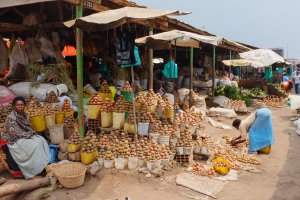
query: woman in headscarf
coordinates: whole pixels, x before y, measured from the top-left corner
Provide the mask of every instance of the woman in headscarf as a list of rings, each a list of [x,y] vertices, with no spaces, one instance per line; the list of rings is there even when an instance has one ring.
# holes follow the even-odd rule
[[[45,139],[34,131],[29,123],[29,119],[27,115],[24,111],[26,103],[24,98],[20,97],[16,97],[12,103],[13,107],[13,111],[9,114],[6,120],[4,130],[2,134],[2,139],[6,141],[9,152],[21,171],[24,177],[27,179],[33,178],[35,176],[40,174],[46,167],[50,160],[50,154],[49,147]]]

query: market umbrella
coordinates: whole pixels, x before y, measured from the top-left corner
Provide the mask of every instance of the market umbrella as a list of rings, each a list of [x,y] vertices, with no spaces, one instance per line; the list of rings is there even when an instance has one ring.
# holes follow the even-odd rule
[[[184,31],[176,30],[171,30],[173,31],[169,31],[149,36],[142,37],[135,40],[136,44],[140,45],[144,45],[150,48],[156,49],[160,49],[168,47],[172,44],[173,45],[185,47],[190,47],[199,48],[200,46],[199,42],[201,42],[214,45],[216,46],[222,42],[222,38],[217,36],[206,36]]]
[[[134,7],[123,7],[123,8],[105,11],[93,14],[87,16],[64,22],[65,26],[70,27],[74,26],[82,29],[88,32],[92,32],[105,30],[114,28],[122,25],[128,23],[135,23],[144,20],[149,19],[153,19],[169,15],[176,15],[174,16],[182,15],[186,15],[190,12],[181,12],[177,10],[165,10],[153,9]]]
[[[273,51],[269,49],[255,49],[257,50],[253,50],[242,53],[239,54],[241,58],[251,61],[255,62],[260,65],[257,67],[264,67],[269,66],[275,63],[285,63],[285,59]]]
[[[257,68],[261,67],[261,63],[260,63],[256,61],[249,60],[243,59],[236,59],[234,60],[224,60],[222,61],[224,65],[228,66],[239,67],[251,66],[255,68]]]

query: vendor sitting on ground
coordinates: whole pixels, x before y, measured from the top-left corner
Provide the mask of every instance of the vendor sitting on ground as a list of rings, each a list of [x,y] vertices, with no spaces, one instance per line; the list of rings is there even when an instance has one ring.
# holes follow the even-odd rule
[[[29,123],[29,119],[27,115],[24,111],[26,102],[24,98],[20,97],[16,97],[12,103],[13,107],[13,111],[9,114],[6,120],[4,130],[2,134],[2,139],[8,143],[7,146],[12,157],[11,162],[15,162],[25,178],[29,179],[34,177],[42,172],[50,161],[50,154],[49,147],[45,139],[34,131]],[[9,166],[13,166],[13,163],[9,163],[8,162]]]
[[[249,132],[249,153],[250,153],[264,149],[271,146],[274,142],[272,122],[272,116],[271,111],[267,108],[262,108],[257,110],[253,113],[243,120],[237,119],[234,120],[232,125],[237,129],[240,131],[240,136],[232,140],[231,145],[235,146],[239,143],[245,142],[247,137],[247,133]]]

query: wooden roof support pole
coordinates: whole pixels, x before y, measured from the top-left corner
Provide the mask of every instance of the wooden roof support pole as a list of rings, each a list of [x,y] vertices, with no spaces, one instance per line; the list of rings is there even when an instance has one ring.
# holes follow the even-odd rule
[[[190,93],[189,106],[191,109],[192,105],[192,99],[193,83],[193,70],[194,66],[193,65],[193,59],[194,59],[193,55],[194,57],[193,53],[194,55],[193,51],[194,53],[193,49],[194,51],[193,47],[190,47],[190,83],[189,85]]]
[[[82,138],[84,137],[83,120],[83,55],[82,51],[83,45],[83,33],[81,29],[80,28],[76,28],[76,50],[77,70],[77,85],[78,105],[78,121],[80,134]],[[76,18],[78,18],[82,17],[83,13],[83,6],[82,4],[78,4],[77,6],[76,4]]]
[[[232,66],[229,66],[229,78],[230,78],[232,71]],[[230,49],[229,51],[229,60],[233,59],[232,58],[232,53]]]
[[[213,66],[212,73],[212,101],[214,100],[215,86],[215,77],[216,73],[215,73],[216,57],[216,48],[217,47],[213,46],[213,64],[212,68]]]
[[[149,79],[148,83],[149,81],[148,85],[148,89],[153,89],[153,49],[149,48],[149,74],[148,74],[149,76],[148,81]],[[149,30],[149,35],[153,35],[153,27],[150,27]]]
[[[62,4],[62,0],[58,0],[60,1],[57,1],[57,3],[59,14],[59,18],[60,22],[63,22],[63,11]]]

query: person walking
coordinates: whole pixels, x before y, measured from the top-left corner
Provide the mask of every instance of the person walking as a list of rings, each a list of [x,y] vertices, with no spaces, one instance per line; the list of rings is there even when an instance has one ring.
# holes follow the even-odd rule
[[[299,94],[299,90],[300,80],[300,71],[297,70],[294,75],[293,78],[295,86],[295,93],[298,94]]]

